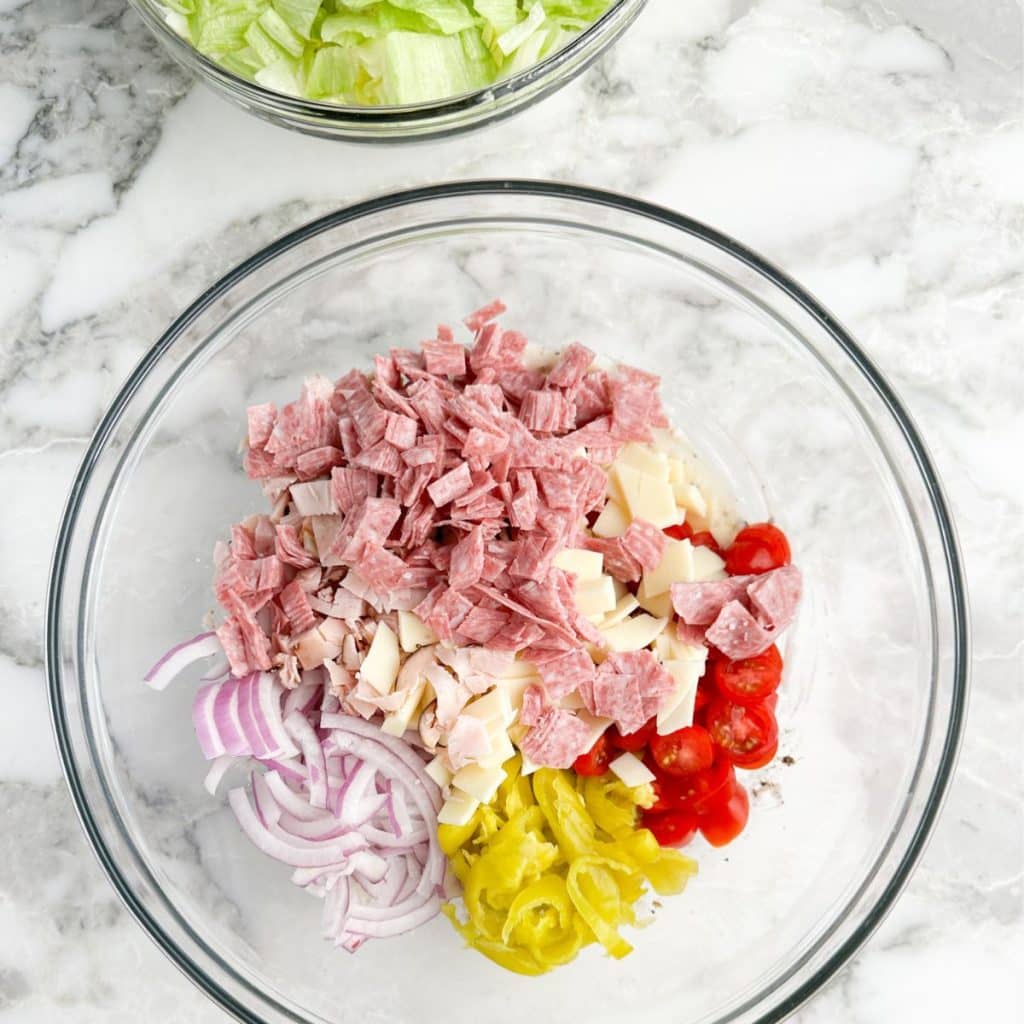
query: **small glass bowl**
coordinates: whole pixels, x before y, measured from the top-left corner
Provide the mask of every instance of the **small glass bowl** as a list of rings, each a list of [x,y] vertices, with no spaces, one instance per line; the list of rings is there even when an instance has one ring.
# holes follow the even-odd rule
[[[403,106],[347,106],[300,98],[273,91],[237,75],[202,54],[168,25],[164,10],[156,0],[131,0],[132,4],[170,55],[221,95],[248,112],[279,125],[318,137],[367,142],[401,142],[454,135],[512,115],[566,85],[602,54],[637,17],[647,0],[617,0],[605,13],[567,45],[526,70],[484,89],[439,101]]]
[[[671,211],[603,192],[535,181],[455,183],[383,197],[334,213],[279,240],[235,269],[184,312],[141,362],[104,416],[76,478],[58,538],[49,596],[47,658],[51,704],[60,754],[77,810],[102,865],[131,912],[186,974],[239,1020],[269,1024],[443,1019],[449,1024],[519,1019],[542,1024],[584,1019],[590,1024],[767,1024],[782,1019],[834,974],[882,920],[922,852],[953,771],[967,693],[967,620],[961,564],[946,503],[920,436],[890,386],[834,318],[788,277],[731,239]],[[785,639],[786,675],[779,699],[780,758],[745,778],[753,795],[749,828],[725,850],[692,844],[701,871],[682,896],[661,900],[651,927],[628,931],[636,952],[614,963],[593,947],[552,975],[528,980],[505,972],[467,948],[442,918],[400,939],[370,943],[353,958],[320,939],[319,902],[290,884],[288,869],[259,853],[241,833],[222,797],[207,796],[189,711],[198,671],[159,694],[142,685],[142,675],[161,652],[196,631],[212,602],[212,549],[231,523],[264,506],[261,492],[241,471],[238,444],[250,402],[289,400],[313,371],[336,377],[392,345],[414,344],[451,319],[499,295],[509,304],[505,321],[548,348],[579,340],[606,356],[660,372],[669,417],[727,482],[750,520],[774,515],[786,529],[807,584],[800,617]]]

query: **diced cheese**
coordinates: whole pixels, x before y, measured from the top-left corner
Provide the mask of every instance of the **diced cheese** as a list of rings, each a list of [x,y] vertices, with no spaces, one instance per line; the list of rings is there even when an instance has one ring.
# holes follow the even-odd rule
[[[644,594],[641,587],[637,594],[638,603],[644,610],[657,617],[667,617],[671,616],[673,610],[670,595],[668,592],[663,593],[652,597]]]
[[[478,764],[469,764],[462,768],[453,776],[451,784],[455,789],[467,794],[482,803],[487,803],[493,798],[498,788],[507,775],[500,766],[495,767]]]
[[[702,491],[694,484],[689,484],[686,489],[684,498],[681,503],[688,509],[698,516],[705,517],[708,511],[708,507]]]
[[[540,677],[535,674],[530,676],[501,680],[499,685],[506,694],[510,705],[515,713],[521,707],[524,690],[531,684],[540,681]]]
[[[501,727],[500,732],[493,728],[495,722],[488,722],[488,731],[491,742],[491,752],[480,762],[493,765],[500,766],[515,754],[515,749],[505,727]]]
[[[574,594],[577,610],[583,615],[597,615],[613,610],[616,605],[616,599],[613,578],[607,575],[602,575],[596,578],[577,581]]]
[[[630,752],[625,752],[609,763],[609,769],[626,785],[631,788],[647,784],[655,780],[655,776],[640,759]]]
[[[630,522],[630,517],[621,504],[614,500],[608,500],[591,529],[595,536],[606,538],[621,536],[628,529]]]
[[[696,660],[668,660],[663,662],[665,668],[676,682],[676,689],[664,699],[657,715],[657,731],[659,735],[664,735],[687,726],[692,725],[697,684],[703,672],[703,662]]]
[[[707,648],[702,645],[687,644],[679,639],[675,631],[667,628],[658,638],[655,643],[655,652],[659,658],[663,660],[695,661],[700,664],[702,671],[707,659]]]
[[[479,801],[470,795],[460,791],[454,791],[452,795],[445,801],[438,815],[438,823],[459,826],[468,824],[479,806]]]
[[[668,621],[668,617],[658,618],[642,613],[638,613],[609,628],[600,630],[610,650],[619,652],[636,651],[648,647],[665,628]]]
[[[407,691],[407,695],[402,705],[395,711],[386,716],[381,726],[381,731],[389,735],[400,737],[407,731],[417,714],[426,685],[426,680],[422,677]]]
[[[672,583],[693,581],[694,575],[694,550],[690,540],[669,539],[666,543],[660,560],[656,568],[644,573],[640,587],[645,597],[654,597],[669,590]]]
[[[673,484],[686,482],[687,478],[685,467],[682,461],[674,457],[669,456],[667,459],[669,482]]]
[[[614,608],[605,615],[603,622],[603,628],[607,628],[615,625],[621,622],[634,611],[639,607],[639,601],[632,595],[627,592],[625,596],[619,598]]]
[[[716,580],[726,578],[725,561],[709,548],[702,545],[696,545],[693,550],[693,580],[700,581]]]
[[[659,479],[669,479],[670,473],[668,460],[665,454],[649,445],[631,442],[624,445],[615,459],[615,466],[626,465]]]
[[[420,647],[436,643],[438,639],[431,629],[424,624],[416,614],[411,611],[398,610],[398,632],[399,640],[402,650],[407,653],[412,653]]]
[[[565,549],[555,556],[553,563],[556,567],[575,574],[578,582],[586,580],[599,578],[603,571],[603,556],[600,552],[596,552],[579,549]]]
[[[398,674],[400,659],[397,639],[393,631],[383,622],[379,622],[369,649],[360,666],[359,677],[366,682],[381,695],[388,695],[393,688]]]
[[[440,755],[433,758],[425,767],[426,774],[442,789],[448,786],[452,777],[451,773],[445,764]]]
[[[610,475],[617,477],[618,484],[627,508],[632,518],[641,518],[655,526],[661,528],[676,524],[678,520],[678,512],[672,487],[667,481],[636,470],[629,466],[615,464]]]
[[[514,710],[507,690],[502,686],[495,686],[490,691],[466,704],[462,712],[486,721],[493,720],[500,722],[503,728],[509,724],[514,717]]]

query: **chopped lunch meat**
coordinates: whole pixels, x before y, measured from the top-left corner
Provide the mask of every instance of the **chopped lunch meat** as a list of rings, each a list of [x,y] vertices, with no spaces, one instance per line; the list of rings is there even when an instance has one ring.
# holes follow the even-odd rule
[[[573,713],[563,709],[551,708],[542,712],[523,740],[521,746],[522,752],[536,764],[556,768],[569,768],[577,757],[589,748],[591,728]]]

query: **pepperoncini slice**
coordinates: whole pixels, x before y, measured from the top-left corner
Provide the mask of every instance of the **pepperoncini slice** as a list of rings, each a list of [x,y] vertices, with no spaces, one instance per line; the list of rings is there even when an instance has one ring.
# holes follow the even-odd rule
[[[523,777],[518,756],[504,765],[507,776],[489,805],[481,806],[465,826],[440,826],[440,841],[463,888],[464,921],[450,902],[442,909],[468,944],[500,966],[520,974],[537,975],[572,960],[583,946],[597,942],[616,959],[627,955],[632,948],[619,932],[621,925],[637,923],[634,908],[648,883],[660,894],[680,892],[697,865],[677,851],[661,848],[650,831],[636,828],[637,793],[612,777],[581,778],[568,771],[545,768]]]

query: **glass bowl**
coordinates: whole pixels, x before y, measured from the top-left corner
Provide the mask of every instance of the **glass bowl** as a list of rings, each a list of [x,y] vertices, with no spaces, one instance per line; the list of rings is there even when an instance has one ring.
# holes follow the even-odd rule
[[[451,1024],[512,1019],[617,1023],[643,1014],[647,1024],[780,1021],[834,974],[875,928],[908,878],[934,823],[954,766],[967,688],[967,620],[959,556],[946,504],[922,441],[889,385],[829,313],[786,276],[729,238],[678,214],[612,194],[555,184],[501,181],[444,185],[375,199],[323,218],[274,243],[225,277],[179,317],[132,374],[98,428],[72,490],[58,540],[49,596],[47,654],[53,718],[66,775],[85,829],[102,865],[131,912],[189,977],[240,1020],[255,1022],[411,1021],[443,1016]],[[198,672],[158,694],[141,684],[143,672],[168,646],[194,633],[213,604],[211,551],[229,525],[263,504],[262,495],[240,470],[238,448],[247,403],[288,400],[314,370],[337,376],[391,345],[412,343],[497,295],[510,305],[505,320],[549,347],[575,341],[662,374],[667,408],[674,421],[731,485],[748,519],[776,516],[788,532],[806,579],[806,599],[786,645],[787,673],[779,703],[780,759],[748,777],[753,795],[750,826],[723,851],[693,843],[701,871],[683,896],[664,900],[651,927],[631,932],[635,953],[615,963],[591,947],[572,965],[534,980],[508,974],[466,948],[442,917],[401,939],[370,944],[352,958],[320,939],[320,903],[289,883],[289,870],[260,854],[239,831],[223,798],[208,797],[188,711]]]
[[[524,71],[482,90],[433,102],[400,106],[346,106],[289,96],[240,77],[199,52],[167,24],[165,10],[157,0],[129,0],[172,58],[220,94],[246,111],[278,125],[320,137],[358,141],[401,142],[456,134],[509,116],[566,85],[601,55],[637,17],[647,0],[615,0],[608,10],[569,44]]]

